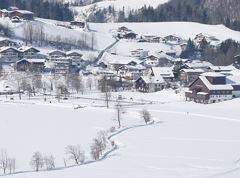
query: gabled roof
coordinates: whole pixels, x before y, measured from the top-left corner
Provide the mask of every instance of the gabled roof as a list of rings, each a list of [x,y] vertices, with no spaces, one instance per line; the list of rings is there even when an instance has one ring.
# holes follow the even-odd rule
[[[209,90],[233,90],[233,87],[232,86],[228,84],[224,84],[216,85],[211,84],[205,76],[199,76],[199,78]]]
[[[80,53],[82,52],[78,50],[73,50],[66,52],[66,55],[70,55],[74,54],[74,53],[79,55],[82,56],[84,56]]]
[[[21,52],[25,52],[31,49],[33,49],[37,52],[41,52],[39,50],[31,46],[23,46],[17,49]]]
[[[13,47],[6,46],[8,47],[1,47],[0,49],[0,53],[10,49],[14,50],[18,52],[19,52],[19,50]]]
[[[56,50],[52,50],[47,53],[50,55],[57,52],[57,53],[61,53],[61,54],[65,55],[67,54],[63,51],[55,49]]]

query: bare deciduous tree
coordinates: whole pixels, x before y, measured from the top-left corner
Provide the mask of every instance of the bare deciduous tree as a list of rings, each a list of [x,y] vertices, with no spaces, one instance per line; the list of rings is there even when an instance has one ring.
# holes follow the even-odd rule
[[[39,171],[39,169],[43,167],[44,163],[44,160],[42,154],[39,152],[35,152],[32,157],[30,163],[31,166],[33,166],[31,167],[35,169],[35,171]]]
[[[6,150],[1,150],[0,161],[0,167],[3,171],[4,174],[6,174],[6,171],[8,167],[9,161],[8,155]]]
[[[83,150],[82,151],[81,146],[77,145],[70,145],[66,147],[65,150],[65,152],[68,156],[69,154],[69,159],[74,160],[76,164],[83,163],[84,163],[85,159],[85,154]]]
[[[10,174],[15,173],[16,165],[16,159],[14,158],[9,158],[8,163],[8,169]]]
[[[93,82],[92,78],[89,76],[87,80],[87,87],[91,90],[92,90],[92,86]]]
[[[23,36],[25,40],[26,46],[28,43],[29,41],[32,45],[33,41],[33,37],[34,31],[33,25],[29,22],[25,24],[23,28]]]
[[[45,156],[44,158],[44,162],[47,170],[50,170],[55,168],[55,159],[53,155],[49,155],[51,156]]]
[[[100,151],[98,145],[96,145],[95,141],[91,146],[90,150],[91,149],[90,151],[91,155],[94,160],[99,160],[100,158]]]
[[[121,127],[121,123],[123,111],[123,108],[119,100],[118,99],[116,106],[115,106],[117,117],[118,127],[120,128]]]
[[[102,131],[100,131],[99,133],[98,131],[97,138],[95,138],[94,137],[93,142],[90,149],[91,149],[91,155],[94,160],[99,160],[101,155],[102,155],[104,150],[106,149],[107,145],[107,137],[106,132]]]
[[[148,110],[144,109],[141,111],[140,110],[140,114],[141,116],[144,120],[147,125],[149,121],[150,123],[151,119],[151,115]]]

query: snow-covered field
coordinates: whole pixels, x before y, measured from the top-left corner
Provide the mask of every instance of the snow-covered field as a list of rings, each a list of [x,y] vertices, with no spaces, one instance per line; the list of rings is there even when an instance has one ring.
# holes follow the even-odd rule
[[[84,177],[89,177],[104,178],[108,177],[123,178],[146,178],[153,177],[176,178],[186,178],[190,177],[199,178],[215,177],[236,178],[240,177],[240,170],[238,162],[240,155],[240,118],[239,107],[240,99],[209,105],[205,105],[189,102],[185,102],[182,94],[176,94],[168,89],[160,92],[148,94],[133,92],[128,92],[112,93],[115,97],[120,95],[127,100],[139,101],[144,100],[152,101],[152,104],[141,106],[133,106],[125,108],[125,113],[122,120],[123,126],[126,130],[112,137],[118,145],[118,149],[112,152],[104,159],[100,161],[76,167],[68,168],[63,168],[52,171],[28,172],[12,175],[12,177],[27,178],[54,178],[67,177],[71,178]],[[101,101],[75,100],[65,101],[61,103],[53,102],[48,104],[35,99],[25,100],[25,104],[19,104],[16,96],[15,103],[6,103],[4,97],[1,97],[0,111],[1,115],[0,135],[1,147],[7,149],[9,154],[17,159],[17,171],[27,171],[31,170],[29,163],[32,152],[39,151],[45,154],[53,154],[56,158],[56,167],[63,167],[64,149],[68,144],[81,144],[87,154],[87,160],[91,160],[89,153],[89,147],[92,140],[100,130],[106,130],[113,126],[117,126],[115,110],[111,107],[110,109],[95,107],[105,104]],[[145,126],[139,115],[139,111],[143,108],[147,108],[150,112],[156,122],[153,124]],[[77,110],[72,109],[77,103],[87,107]],[[100,97],[98,93],[93,94],[86,94],[85,97]],[[74,164],[68,160],[68,165]]]

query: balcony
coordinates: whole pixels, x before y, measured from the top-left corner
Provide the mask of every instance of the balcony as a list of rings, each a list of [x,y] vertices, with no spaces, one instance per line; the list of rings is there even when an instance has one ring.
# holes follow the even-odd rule
[[[186,91],[185,93],[185,97],[188,98],[189,98],[193,100],[209,100],[209,94],[204,92],[200,92],[196,93],[192,91]]]

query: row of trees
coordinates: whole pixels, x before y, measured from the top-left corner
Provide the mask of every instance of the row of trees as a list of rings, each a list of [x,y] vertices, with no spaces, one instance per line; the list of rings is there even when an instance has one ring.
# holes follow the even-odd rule
[[[47,170],[55,169],[55,159],[53,155],[45,156],[43,156],[43,154],[39,152],[35,152],[32,157],[30,162],[30,166],[37,172],[41,169],[45,167],[46,171]],[[90,150],[90,154],[93,160],[99,160],[103,154],[107,147],[108,141],[106,132],[102,131],[101,131],[97,133],[97,137],[93,139],[93,143],[91,145]],[[73,161],[75,165],[84,164],[85,162],[86,156],[84,151],[80,145],[68,145],[65,149],[65,154],[67,155],[67,159],[64,159],[64,165],[66,168],[67,164],[67,160],[69,160]],[[114,146],[113,142],[111,146]]]
[[[65,96],[70,94],[71,93],[81,93],[83,94],[86,90],[86,88],[91,91],[94,84],[94,80],[91,76],[84,80],[81,76],[72,74],[73,75],[70,74],[65,77],[55,76],[47,76],[49,77],[43,79],[43,75],[40,73],[34,73],[22,72],[24,73],[19,73],[9,76],[9,83],[17,88],[17,91],[19,91],[19,99],[23,98],[21,96],[23,92],[28,94],[29,100],[31,97],[36,95],[36,93],[42,93],[46,94],[46,92],[54,93],[58,95],[59,97],[63,95]]]
[[[94,49],[97,42],[97,40],[94,33],[83,33],[77,38],[69,37],[63,38],[59,35],[51,35],[47,33],[43,25],[41,24],[35,24],[32,22],[28,22],[24,25],[22,33],[23,35],[23,41],[24,39],[26,45],[30,44],[34,44],[40,46],[53,46],[59,49],[64,49],[68,50],[72,48],[79,49]]]
[[[240,7],[238,0],[223,1],[219,0],[214,1],[210,0],[171,0],[169,2],[159,6],[155,9],[149,5],[149,7],[145,6],[139,10],[131,10],[129,14],[130,15],[126,17],[126,21],[133,22],[150,22],[173,21],[188,21],[193,22],[191,21],[209,24],[223,24],[232,29],[236,30],[240,30],[240,16],[238,12]],[[228,10],[231,8],[231,11]]]
[[[240,30],[240,14],[238,13],[240,6],[239,0],[231,0],[227,1],[217,0],[214,1],[210,0],[172,0],[167,3],[160,5],[156,8],[154,8],[151,6],[146,6],[146,5],[139,9],[135,10],[131,10],[125,11],[125,8],[119,11],[115,11],[114,7],[110,6],[104,9],[95,9],[94,13],[90,15],[88,21],[97,22],[107,22],[111,21],[124,22],[151,22],[174,21],[192,21],[201,23],[210,24],[223,24],[232,29],[236,30]],[[231,9],[231,11],[228,10]]]

